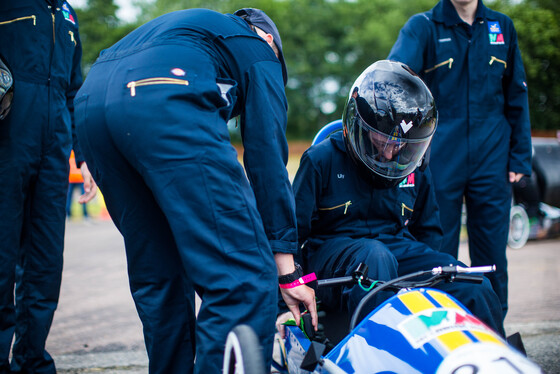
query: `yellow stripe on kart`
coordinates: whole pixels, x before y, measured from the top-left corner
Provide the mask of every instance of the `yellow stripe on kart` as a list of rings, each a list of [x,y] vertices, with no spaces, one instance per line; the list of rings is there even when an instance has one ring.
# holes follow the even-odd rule
[[[437,340],[449,351],[452,351],[457,348],[464,345],[472,343],[471,339],[461,331],[454,331],[452,332],[446,333],[438,336]]]
[[[479,341],[484,342],[488,342],[498,344],[504,346],[506,345],[494,334],[490,332],[478,331],[473,331],[470,331],[472,335],[474,335]]]
[[[417,291],[411,291],[413,292],[408,292],[397,296],[409,310],[413,313],[417,313],[427,309],[431,309],[435,307],[435,305],[427,299],[424,295]]]
[[[460,306],[456,303],[447,295],[443,293],[435,291],[429,290],[426,292],[432,297],[442,306],[448,308],[460,309],[463,310]]]

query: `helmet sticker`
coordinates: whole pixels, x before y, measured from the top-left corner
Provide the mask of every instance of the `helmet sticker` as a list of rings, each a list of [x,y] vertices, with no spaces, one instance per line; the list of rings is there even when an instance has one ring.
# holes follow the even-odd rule
[[[400,125],[404,132],[406,134],[410,129],[413,125],[412,121],[406,123],[404,119],[403,119]]]

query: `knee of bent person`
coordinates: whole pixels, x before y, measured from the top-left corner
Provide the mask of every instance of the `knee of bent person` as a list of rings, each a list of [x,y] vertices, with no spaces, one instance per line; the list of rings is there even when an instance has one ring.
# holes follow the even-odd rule
[[[375,240],[368,240],[364,246],[362,261],[368,266],[368,276],[373,279],[386,280],[391,279],[397,276],[398,263],[395,257],[387,247],[381,243]]]

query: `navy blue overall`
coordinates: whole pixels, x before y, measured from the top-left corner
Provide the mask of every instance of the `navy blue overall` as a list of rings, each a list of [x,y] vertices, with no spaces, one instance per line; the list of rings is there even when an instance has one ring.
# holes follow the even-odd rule
[[[12,108],[6,119],[0,122],[0,364],[0,374],[9,372],[9,354],[15,330],[12,364],[12,372],[40,373],[56,373],[51,356],[45,351],[45,344],[58,301],[63,263],[66,194],[68,189],[69,157],[72,147],[72,123],[73,99],[82,81],[80,66],[81,50],[76,15],[67,3],[59,0],[0,1],[0,53],[11,69],[14,80],[14,98]],[[14,286],[17,282],[16,299],[14,305]]]
[[[462,21],[449,0],[442,0],[430,11],[413,16],[404,26],[388,58],[406,63],[424,79],[435,98],[439,114],[438,127],[433,139],[430,166],[433,173],[437,200],[441,210],[441,219],[444,235],[441,250],[457,257],[460,236],[462,204],[466,204],[470,259],[473,266],[496,264],[497,272],[487,275],[500,299],[505,317],[507,310],[507,287],[508,283],[506,251],[512,190],[508,177],[508,171],[531,175],[531,141],[526,79],[513,23],[507,16],[488,9],[479,1],[475,20],[471,26]]]
[[[104,196],[110,215],[125,239],[130,287],[143,326],[151,373],[217,373],[221,371],[223,350],[227,333],[241,322],[252,326],[260,337],[266,359],[271,360],[277,300],[277,272],[272,252],[297,252],[297,236],[293,195],[286,168],[288,150],[285,136],[287,108],[281,65],[270,46],[237,17],[200,9],[172,12],[145,24],[102,53],[90,72],[75,100],[77,132],[88,165]],[[238,113],[243,140],[245,173],[230,142],[227,121]],[[202,304],[195,322],[194,291],[202,297]]]
[[[384,281],[421,270],[429,270],[434,267],[461,263],[448,254],[437,251],[442,234],[439,222],[439,212],[432,186],[430,168],[422,172],[418,169],[402,181],[397,187],[382,189],[374,187],[371,172],[357,166],[346,152],[341,132],[337,132],[329,138],[307,150],[302,157],[299,169],[294,180],[299,239],[304,245],[303,255],[307,270],[316,272],[319,279],[349,275],[357,268],[359,263],[365,263],[369,268],[368,277]],[[486,278],[482,284],[451,283],[441,284],[435,287],[450,293],[485,323],[503,335],[502,313],[497,296]],[[353,312],[366,293],[358,286],[344,288],[340,293],[330,289],[318,289],[318,296],[327,307],[342,306],[342,310]],[[372,301],[365,312],[369,313],[379,302],[379,298]]]

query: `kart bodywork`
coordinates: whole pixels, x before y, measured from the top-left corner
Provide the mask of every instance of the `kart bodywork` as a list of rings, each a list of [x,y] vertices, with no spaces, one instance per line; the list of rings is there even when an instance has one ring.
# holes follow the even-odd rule
[[[330,365],[318,365],[312,373],[438,373],[541,373],[540,368],[511,346],[502,338],[473,315],[453,297],[439,290],[428,288],[401,291],[374,310],[363,320],[341,341],[319,360]],[[283,360],[290,374],[310,372],[300,367],[312,343],[297,326],[286,326],[286,339],[281,343]]]

